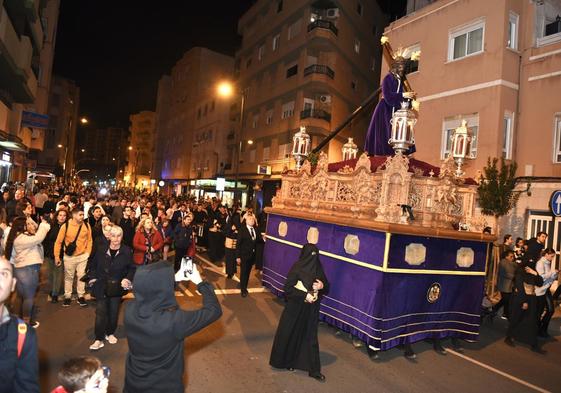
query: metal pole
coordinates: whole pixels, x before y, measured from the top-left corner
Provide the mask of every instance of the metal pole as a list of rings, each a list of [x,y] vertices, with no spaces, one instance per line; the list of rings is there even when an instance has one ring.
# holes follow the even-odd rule
[[[242,149],[243,137],[242,139],[243,131],[244,112],[245,102],[245,91],[242,90],[241,94],[240,117],[240,126],[239,139],[237,159],[235,176],[234,199],[235,200],[238,189],[238,184],[240,164]],[[241,204],[241,194],[240,192],[240,206]]]
[[[369,97],[362,102],[360,106],[355,109],[341,124],[320,142],[312,151],[312,153],[317,153],[323,149],[329,142],[332,139],[356,117],[372,103],[376,100],[381,91],[381,86],[376,91],[372,93]]]

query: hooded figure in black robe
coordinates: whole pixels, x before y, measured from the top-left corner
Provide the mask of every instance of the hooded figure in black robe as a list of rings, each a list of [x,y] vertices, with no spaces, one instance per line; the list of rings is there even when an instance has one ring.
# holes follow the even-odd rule
[[[174,272],[172,266],[163,261],[143,266],[138,268],[133,283],[133,290],[135,297],[126,307],[124,321],[129,349],[126,360],[125,393],[159,392],[174,393],[183,393],[184,351],[184,339],[200,330],[218,319],[223,314],[211,283],[203,281],[196,287],[203,296],[203,306],[200,310],[186,311],[179,309],[174,292]]]
[[[534,260],[527,260],[518,265],[515,274],[513,291],[510,302],[510,312],[509,325],[505,342],[509,345],[514,346],[514,339],[526,342],[531,345],[532,350],[539,353],[543,352],[538,345],[537,334],[538,336],[538,324],[539,318],[537,314],[537,298],[535,294],[535,287],[543,286],[543,279],[535,270],[536,266]]]
[[[312,244],[306,244],[303,248],[299,259],[293,266],[288,274],[284,289],[287,303],[279,322],[272,349],[270,360],[270,365],[276,368],[298,369],[308,371],[310,376],[320,380],[326,379],[321,373],[321,367],[319,354],[318,331],[319,314],[321,297],[328,292],[329,285],[320,261],[318,248]],[[317,279],[322,282],[324,288],[315,293],[317,299],[311,303],[307,301],[307,294],[314,295],[313,286]]]

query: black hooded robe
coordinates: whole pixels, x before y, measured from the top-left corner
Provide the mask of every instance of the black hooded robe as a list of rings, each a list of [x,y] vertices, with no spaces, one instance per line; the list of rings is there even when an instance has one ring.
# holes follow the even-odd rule
[[[133,287],[135,298],[126,306],[124,322],[129,349],[127,356],[124,393],[159,393],[183,393],[184,353],[184,339],[217,320],[223,314],[212,284],[203,281],[197,287],[203,298],[203,306],[200,310],[186,311],[179,309],[174,294],[174,272],[170,265],[163,261],[139,267],[134,278]]]
[[[320,372],[321,368],[319,353],[318,330],[319,315],[321,295],[328,292],[329,284],[319,260],[319,250],[313,244],[306,244],[303,249],[300,258],[290,270],[284,288],[287,304],[281,316],[274,340],[270,358],[270,365],[276,368],[291,368],[303,370],[313,373]],[[305,303],[307,293],[295,288],[299,280],[307,289],[311,290],[313,282],[317,279],[323,282],[324,288],[320,291],[318,300],[313,303]]]

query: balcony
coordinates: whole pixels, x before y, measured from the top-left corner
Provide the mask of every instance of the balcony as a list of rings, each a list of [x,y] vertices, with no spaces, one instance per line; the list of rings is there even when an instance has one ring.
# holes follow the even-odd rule
[[[307,31],[310,32],[317,28],[321,29],[330,30],[333,34],[338,35],[338,30],[334,23],[330,21],[326,20],[318,19],[308,25]]]
[[[317,73],[318,74],[323,74],[328,76],[329,78],[334,79],[334,72],[329,66],[323,65],[315,64],[309,66],[304,69],[304,76],[306,76]]]
[[[332,121],[331,120],[331,114],[328,112],[324,110],[318,109],[306,109],[300,112],[300,119],[315,118],[324,120],[328,122]]]

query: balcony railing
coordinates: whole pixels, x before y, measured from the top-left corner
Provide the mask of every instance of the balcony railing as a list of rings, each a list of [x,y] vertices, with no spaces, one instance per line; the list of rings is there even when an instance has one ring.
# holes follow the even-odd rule
[[[311,74],[316,73],[327,75],[329,78],[334,79],[334,72],[329,66],[323,65],[316,64],[308,66],[304,70],[304,76],[307,76]]]
[[[328,122],[332,121],[331,120],[331,114],[328,112],[324,110],[318,109],[306,109],[300,112],[300,119],[312,118],[316,118],[325,120]]]
[[[338,30],[334,23],[330,21],[326,20],[318,19],[308,25],[308,33],[317,28],[326,29],[327,29],[331,31],[336,35],[338,35]]]

